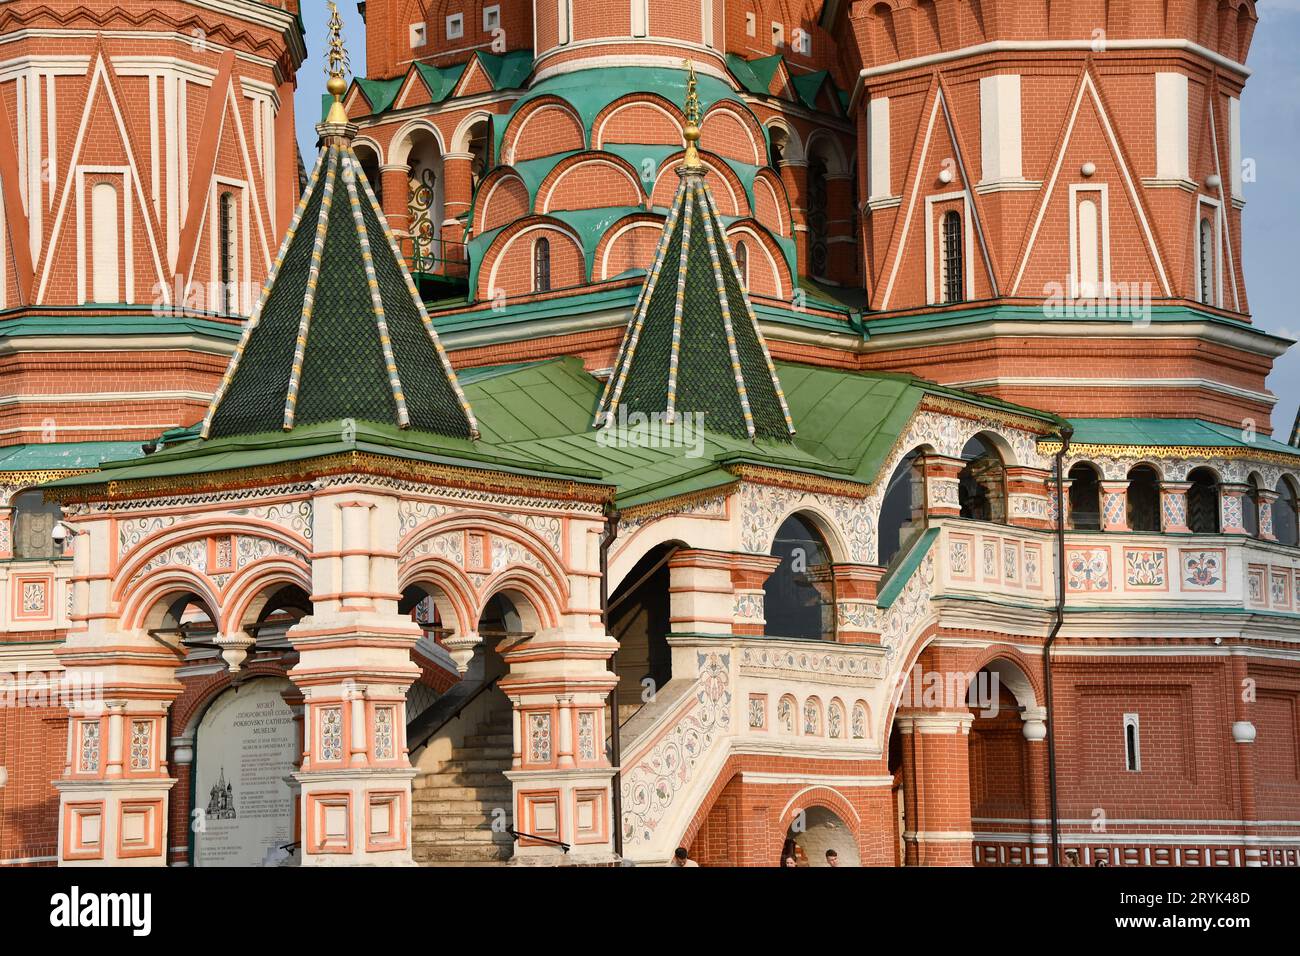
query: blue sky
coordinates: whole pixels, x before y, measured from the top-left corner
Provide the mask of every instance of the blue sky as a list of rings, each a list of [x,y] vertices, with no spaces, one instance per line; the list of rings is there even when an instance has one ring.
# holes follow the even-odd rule
[[[1254,324],[1267,331],[1294,339],[1300,338],[1300,318],[1295,311],[1300,295],[1300,267],[1295,258],[1300,239],[1300,176],[1291,166],[1300,153],[1300,0],[1267,0],[1259,5],[1260,18],[1247,65],[1253,70],[1242,101],[1243,156],[1255,160],[1257,179],[1244,185],[1247,204],[1244,213],[1244,270]],[[323,0],[304,0],[303,11],[309,56],[299,74],[297,125],[304,162],[310,167],[315,148],[320,96],[325,91],[321,54],[325,47],[327,8]],[[1279,398],[1272,417],[1277,437],[1286,441],[1300,401],[1300,345],[1278,361],[1267,384]],[[340,11],[354,74],[365,75],[364,30],[353,0],[342,0]]]

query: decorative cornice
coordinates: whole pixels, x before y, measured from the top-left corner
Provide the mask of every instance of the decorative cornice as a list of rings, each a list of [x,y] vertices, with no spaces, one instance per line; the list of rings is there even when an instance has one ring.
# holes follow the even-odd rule
[[[872,484],[845,479],[832,478],[810,473],[785,470],[769,466],[748,464],[726,465],[727,470],[742,480],[756,484],[780,487],[805,492],[829,494],[844,497],[863,498],[871,494]]]
[[[115,481],[106,475],[104,483],[51,489],[46,496],[64,502],[118,500],[234,490],[261,485],[309,481],[324,476],[353,473],[489,492],[525,495],[555,500],[603,503],[614,498],[614,489],[610,486],[563,479],[510,474],[485,467],[461,466],[407,460],[364,451],[349,451],[321,457],[211,473]]]
[[[1072,442],[1070,448],[1071,455],[1123,458],[1186,459],[1242,459],[1271,463],[1290,468],[1300,467],[1300,447],[1292,454],[1243,446],[1129,445]],[[1061,449],[1061,441],[1053,439],[1045,439],[1038,442],[1039,452],[1045,456],[1051,456]]]
[[[948,414],[967,419],[992,420],[1011,427],[1041,435],[1053,433],[1057,426],[1054,422],[1015,413],[982,405],[973,400],[969,402],[932,395],[928,395],[922,399],[919,410]]]

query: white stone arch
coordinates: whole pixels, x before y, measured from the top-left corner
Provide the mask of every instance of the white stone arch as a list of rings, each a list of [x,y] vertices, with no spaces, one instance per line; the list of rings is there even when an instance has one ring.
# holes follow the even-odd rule
[[[1129,480],[1129,475],[1136,469],[1140,467],[1149,467],[1156,473],[1158,480],[1166,480],[1166,463],[1159,459],[1150,457],[1144,457],[1135,459],[1128,463],[1121,480]]]
[[[766,554],[770,554],[775,543],[775,537],[781,526],[790,518],[797,515],[807,519],[823,538],[832,562],[839,563],[853,560],[850,548],[835,516],[820,502],[811,496],[803,500],[789,503],[771,527]]]
[[[764,124],[770,143],[772,130],[776,129],[785,134],[786,143],[783,158],[786,163],[801,163],[805,161],[805,152],[802,140],[796,128],[791,125],[785,118],[779,116],[768,119]],[[768,157],[770,161],[770,152]]]
[[[534,212],[543,215],[550,214],[552,198],[565,178],[577,171],[596,166],[611,168],[624,177],[644,203],[648,197],[645,192],[645,185],[624,160],[614,155],[599,157],[588,154],[578,154],[572,161],[562,164],[554,179],[541,188],[534,202]]]
[[[166,602],[169,597],[179,600],[184,594],[193,594],[204,604],[214,627],[220,628],[222,605],[209,579],[185,567],[169,567],[150,575],[131,588],[119,605],[118,621],[120,629],[125,631],[146,630],[160,626],[176,601]]]
[[[261,519],[244,517],[231,521],[224,517],[217,521],[207,518],[172,525],[137,542],[121,560],[115,573],[114,599],[119,601],[132,585],[132,579],[151,560],[166,551],[194,541],[231,536],[257,537],[281,543],[304,557],[312,551],[311,543],[299,535],[272,522]]]
[[[374,154],[380,167],[384,165],[385,151],[378,141],[369,136],[359,135],[353,139],[353,149],[354,153],[358,149],[368,149]]]
[[[500,595],[508,599],[520,616],[522,629],[534,633],[560,626],[563,606],[551,583],[531,569],[515,566],[502,572],[485,586],[477,610],[480,617],[493,597]]]
[[[523,524],[481,513],[453,513],[429,519],[417,525],[403,538],[399,548],[399,572],[405,581],[407,573],[406,566],[419,546],[434,537],[451,532],[477,532],[514,541],[543,565],[545,573],[559,583],[567,580],[567,571],[556,552],[545,538]],[[561,585],[561,591],[568,590]]]
[[[475,110],[464,117],[457,126],[452,136],[449,153],[469,153],[473,130],[479,123],[486,122],[490,130],[494,116],[491,112],[484,110]]]
[[[279,589],[295,584],[309,595],[313,592],[309,566],[279,556],[256,561],[232,577],[223,593],[224,610],[219,625],[222,633],[243,629],[249,618],[255,618]]]
[[[472,633],[477,629],[478,618],[476,612],[478,601],[476,588],[462,569],[443,557],[427,554],[404,565],[400,570],[399,589],[404,594],[410,588],[419,588],[432,600],[445,626],[451,625],[459,636]]]
[[[388,165],[407,165],[412,145],[412,135],[417,132],[426,132],[431,134],[437,146],[439,156],[443,156],[448,152],[441,132],[436,125],[426,119],[412,119],[402,126],[389,142]]]
[[[680,113],[674,113],[668,106],[668,102],[655,94],[647,94],[645,98],[629,100],[619,104],[601,116],[598,123],[592,133],[592,148],[600,149],[604,146],[605,129],[619,113],[627,109],[648,107],[664,116],[674,126],[679,126],[683,123]]]
[[[614,593],[632,570],[651,551],[663,545],[676,543],[688,548],[706,546],[692,542],[708,541],[710,547],[718,548],[720,535],[724,540],[723,548],[729,547],[728,525],[716,518],[710,519],[690,515],[668,514],[649,521],[630,532],[621,530],[609,557],[608,576],[610,594]]]
[[[999,684],[1007,687],[1022,709],[1026,711],[1037,710],[1041,707],[1037,690],[1029,676],[1025,665],[1012,650],[1005,647],[995,647],[990,649],[990,655],[975,671],[986,670],[998,676]]]
[[[762,129],[754,114],[736,102],[725,99],[721,99],[712,104],[701,118],[700,129],[704,130],[710,118],[726,114],[732,117],[743,128],[751,149],[751,153],[758,161],[755,165],[764,166],[768,159],[768,144],[766,136],[761,134],[755,139],[755,127]]]
[[[809,161],[815,156],[820,156],[826,160],[826,175],[831,176],[847,176],[851,171],[849,162],[842,145],[835,135],[824,129],[819,128],[810,134],[804,150],[804,158]]]

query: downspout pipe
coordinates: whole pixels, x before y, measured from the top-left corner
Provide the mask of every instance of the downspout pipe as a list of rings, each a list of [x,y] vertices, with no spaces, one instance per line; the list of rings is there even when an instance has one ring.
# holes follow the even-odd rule
[[[621,858],[623,851],[621,780],[621,745],[618,706],[618,688],[617,682],[611,692],[610,757],[614,770],[611,782],[611,805],[615,854]],[[618,535],[620,512],[612,506],[606,513],[605,531],[599,546],[600,606],[602,627],[606,635],[610,634],[608,557],[610,549]],[[611,654],[609,668],[617,676],[617,648]]]
[[[1061,447],[1055,456],[1056,514],[1056,599],[1053,624],[1043,647],[1043,658],[1049,785],[1049,806],[1051,849],[1051,866],[1060,866],[1060,835],[1054,719],[1053,688],[1051,664],[1051,650],[1063,623],[1065,607],[1065,582],[1066,564],[1064,547],[1065,539],[1065,503],[1063,491],[1063,463],[1070,446],[1074,428],[1065,423],[1059,430]]]

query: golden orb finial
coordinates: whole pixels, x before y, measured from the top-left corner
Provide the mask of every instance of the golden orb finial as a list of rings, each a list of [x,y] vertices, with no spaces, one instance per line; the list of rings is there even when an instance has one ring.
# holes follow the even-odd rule
[[[342,34],[343,24],[336,5],[332,0],[327,0],[330,16],[327,26],[329,36],[325,67],[328,78],[325,89],[335,98],[324,122],[331,125],[345,125],[349,122],[341,100],[347,88],[346,74],[351,67]]]
[[[688,74],[685,108],[686,123],[683,133],[687,144],[684,161],[685,169],[702,169],[698,151],[698,143],[700,139],[700,107],[697,86],[697,78],[691,60],[684,61]]]

